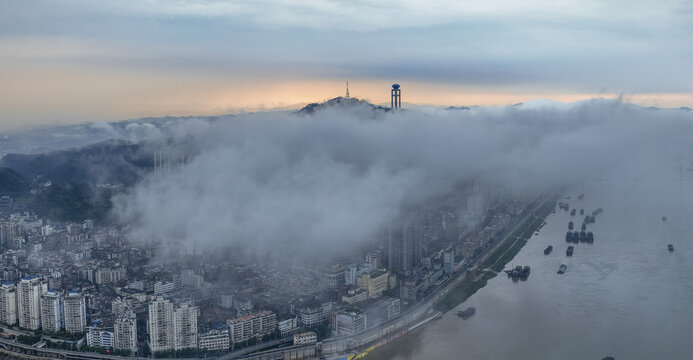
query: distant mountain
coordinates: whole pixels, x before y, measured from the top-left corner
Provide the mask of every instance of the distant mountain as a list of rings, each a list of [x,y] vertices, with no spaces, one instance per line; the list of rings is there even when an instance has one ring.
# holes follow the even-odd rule
[[[30,191],[30,184],[28,180],[23,176],[19,173],[10,168],[4,167],[0,167],[0,195],[7,195],[11,196],[16,197],[22,196],[26,194]]]
[[[370,111],[374,113],[379,112],[387,112],[391,110],[390,108],[372,104],[367,101],[354,98],[346,98],[340,96],[321,103],[313,103],[309,104],[297,111],[297,113],[304,114],[312,114],[317,111],[321,111],[327,109],[341,108],[352,109],[358,109]]]
[[[59,221],[92,219],[98,222],[107,221],[107,216],[112,206],[111,197],[117,192],[135,184],[149,171],[153,168],[153,159],[150,152],[141,144],[135,144],[122,140],[110,140],[80,148],[49,152],[41,154],[8,154],[0,160],[0,195],[8,195],[24,199],[28,209],[34,211],[38,214]],[[103,184],[124,185],[120,187],[102,186]]]
[[[40,154],[9,154],[0,159],[0,166],[11,169],[25,178],[40,183],[48,182],[57,183],[82,183],[87,185],[110,184],[119,184],[130,186],[136,183],[147,171],[153,167],[153,160],[149,152],[143,150],[141,144],[135,144],[122,140],[110,140],[80,148],[56,151]]]
[[[444,110],[471,110],[472,108],[468,106],[449,106]]]
[[[54,184],[31,195],[27,202],[27,207],[41,216],[60,221],[81,221],[87,219],[91,219],[97,222],[102,222],[107,221],[109,213],[112,207],[112,203],[111,199],[113,195],[112,189],[90,186],[83,183],[61,183],[59,184]]]

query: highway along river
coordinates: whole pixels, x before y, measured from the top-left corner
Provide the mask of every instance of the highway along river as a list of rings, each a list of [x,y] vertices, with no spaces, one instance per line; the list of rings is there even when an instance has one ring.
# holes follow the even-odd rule
[[[393,344],[369,354],[368,359],[516,359],[601,359],[609,355],[617,359],[690,359],[693,355],[693,184],[689,181],[653,181],[594,182],[560,199],[578,211],[575,216],[558,208],[547,219],[547,224],[535,235],[506,267],[530,265],[531,271],[528,280],[515,282],[502,273],[457,308]],[[584,218],[578,212],[584,208],[586,216],[598,208],[603,208],[595,223],[587,225],[587,231],[594,232],[594,243],[567,244],[565,239],[569,221],[573,221],[578,232]],[[465,321],[455,313],[470,306],[476,307],[476,314]],[[573,257],[567,257],[565,251],[570,244],[575,247]],[[568,265],[564,275],[556,274],[561,264]],[[553,244],[553,252],[544,256],[544,248]],[[675,251],[668,251],[667,244],[672,244]],[[577,199],[579,193],[585,193],[582,200]]]

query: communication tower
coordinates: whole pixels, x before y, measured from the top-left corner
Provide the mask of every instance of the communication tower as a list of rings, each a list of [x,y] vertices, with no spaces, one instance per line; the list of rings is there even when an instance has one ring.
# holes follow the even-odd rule
[[[400,85],[398,84],[394,84],[392,85],[391,94],[391,108],[394,109],[400,109],[401,107],[401,94]]]

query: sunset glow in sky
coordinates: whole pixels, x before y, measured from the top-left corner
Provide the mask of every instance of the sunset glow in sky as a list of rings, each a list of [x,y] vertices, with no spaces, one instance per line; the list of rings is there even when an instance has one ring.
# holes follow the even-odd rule
[[[344,94],[344,81],[350,81],[351,95],[377,103],[389,103],[389,84],[402,83],[404,105],[506,105],[538,98],[564,101],[619,96],[641,105],[666,107],[693,106],[693,6],[690,1],[554,1],[534,0],[519,2],[504,0],[480,1],[348,1],[242,0],[238,1],[192,0],[130,0],[108,1],[65,0],[61,1],[5,1],[0,4],[0,130],[47,124],[102,120],[109,121],[146,116],[212,114],[263,109],[292,108]]]

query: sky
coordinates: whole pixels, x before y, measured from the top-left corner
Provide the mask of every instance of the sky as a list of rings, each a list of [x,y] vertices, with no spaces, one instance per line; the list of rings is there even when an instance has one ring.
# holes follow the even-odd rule
[[[667,107],[693,106],[693,2],[674,0],[650,1],[540,0],[442,1],[380,0],[372,1],[216,0],[0,1],[0,131],[43,125],[118,120],[148,116],[179,115],[202,115],[289,108],[342,95],[347,80],[352,95],[376,103],[389,103],[390,84],[400,83],[405,105],[507,105],[534,99],[548,99],[569,102],[587,98],[620,96],[639,105]]]

